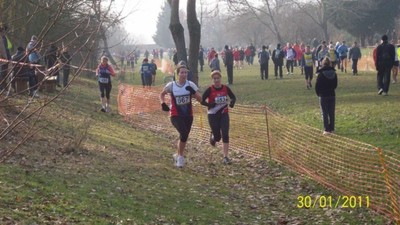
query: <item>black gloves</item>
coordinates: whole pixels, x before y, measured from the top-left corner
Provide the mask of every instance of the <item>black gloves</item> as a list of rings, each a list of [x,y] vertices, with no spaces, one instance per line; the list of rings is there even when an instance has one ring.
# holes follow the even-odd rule
[[[216,106],[216,103],[215,102],[209,103],[205,101],[202,101],[201,104],[205,106],[207,106],[208,109],[212,108]]]
[[[186,88],[185,89],[191,93],[193,95],[197,92],[190,86],[186,86]]]
[[[162,108],[162,110],[167,112],[171,110],[170,109],[168,105],[165,103],[165,102],[161,104]]]
[[[231,99],[229,106],[231,108],[233,108],[235,104],[235,99]]]
[[[214,102],[210,103],[206,103],[208,104],[206,105],[208,109],[214,108],[216,105],[216,103]]]

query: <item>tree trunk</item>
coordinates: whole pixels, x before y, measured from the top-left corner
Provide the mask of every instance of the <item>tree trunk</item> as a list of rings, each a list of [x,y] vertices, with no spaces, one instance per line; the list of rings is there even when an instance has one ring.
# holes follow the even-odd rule
[[[272,24],[273,28],[273,34],[274,32],[277,38],[279,43],[283,44],[283,39],[280,33],[279,27],[276,22],[274,16],[274,15],[278,13],[277,11],[274,12],[272,11],[277,9],[271,9],[270,2],[268,1],[266,1],[267,11],[268,9],[268,14],[267,14]]]
[[[328,30],[328,26],[327,22],[324,22],[322,25],[323,35],[324,33],[324,38],[327,43],[330,41],[330,38]]]
[[[100,29],[101,35],[100,35],[104,45],[104,50],[106,54],[109,59],[110,62],[113,66],[114,64],[117,69],[118,67],[118,66],[115,61],[110,51],[109,52],[108,42],[105,32],[103,29]]]
[[[321,29],[322,27],[324,37],[326,42],[329,43],[330,39],[328,31],[328,24],[327,7],[326,2],[322,1],[321,2],[322,6],[321,15],[322,13],[321,24]]]
[[[171,33],[176,47],[178,60],[179,61],[183,60],[183,61],[187,62],[187,56],[185,42],[184,33],[184,29],[181,23],[180,24],[179,13],[179,0],[170,0],[168,1],[171,7],[171,16],[169,28],[171,32]]]
[[[187,19],[190,40],[189,47],[189,60],[188,65],[193,76],[192,75],[192,80],[197,86],[198,84],[198,61],[199,49],[201,37],[201,26],[197,18],[196,7],[196,0],[189,0],[187,3]]]

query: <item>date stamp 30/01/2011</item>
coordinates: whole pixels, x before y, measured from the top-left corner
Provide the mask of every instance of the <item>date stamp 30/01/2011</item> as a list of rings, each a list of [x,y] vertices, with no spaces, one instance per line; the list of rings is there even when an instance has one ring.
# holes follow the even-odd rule
[[[304,196],[300,195],[297,198],[297,208],[359,208],[363,207],[370,208],[370,196],[354,196],[340,195],[336,197],[330,196],[321,195],[313,196],[308,195]]]

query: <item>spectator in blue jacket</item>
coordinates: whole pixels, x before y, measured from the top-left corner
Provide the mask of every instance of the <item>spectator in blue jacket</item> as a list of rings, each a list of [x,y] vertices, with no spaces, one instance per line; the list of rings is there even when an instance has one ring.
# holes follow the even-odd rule
[[[150,88],[152,83],[153,67],[148,61],[148,58],[145,58],[142,63],[140,71],[142,82],[143,88],[148,87]]]
[[[342,44],[338,47],[337,51],[339,55],[341,67],[341,71],[347,73],[347,60],[348,48],[345,41],[342,41]]]

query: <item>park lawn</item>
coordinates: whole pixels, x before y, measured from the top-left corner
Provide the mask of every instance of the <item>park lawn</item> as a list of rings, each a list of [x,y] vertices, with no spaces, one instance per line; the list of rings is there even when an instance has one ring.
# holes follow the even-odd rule
[[[79,78],[61,97],[45,108],[38,126],[42,128],[25,144],[19,148],[7,162],[0,165],[0,184],[2,191],[0,195],[0,222],[14,224],[53,224],[57,223],[76,224],[274,224],[278,223],[299,224],[386,224],[387,220],[364,207],[352,209],[338,208],[298,208],[298,197],[309,195],[314,198],[318,195],[337,197],[339,194],[324,188],[308,178],[290,171],[282,165],[266,161],[248,159],[236,152],[231,156],[237,159],[233,165],[225,166],[221,164],[218,149],[189,143],[188,150],[191,160],[185,169],[177,169],[173,166],[171,154],[175,151],[176,134],[157,134],[138,128],[124,120],[116,111],[117,79],[112,92],[112,114],[99,113],[99,102],[96,83],[93,79]],[[261,81],[258,74],[258,66],[235,72],[233,90],[238,98],[238,104],[267,104],[281,114],[316,127],[321,126],[317,99],[312,91],[306,90],[299,74],[280,80]],[[366,118],[363,104],[374,102],[368,113],[378,115],[388,106],[380,101],[388,101],[392,104],[399,104],[393,99],[400,94],[394,87],[389,97],[377,96],[372,83],[361,81],[373,75],[361,75],[357,77],[341,74],[338,92],[338,112],[341,104],[347,117],[338,115],[338,121],[348,121],[338,124],[338,135],[352,135],[361,141],[364,126],[352,120]],[[386,126],[374,121],[369,126],[378,126],[374,131],[391,138]],[[208,70],[200,75],[200,85],[203,90],[210,83]],[[353,88],[344,84],[344,80],[353,81],[358,79],[365,87]],[[123,79],[128,82],[140,84],[136,73],[132,80],[129,73]],[[362,96],[366,95],[377,102],[366,97],[361,102],[348,87]],[[162,83],[163,75],[159,73],[156,83]],[[346,93],[346,98],[340,97],[339,93]],[[15,101],[24,101],[22,96]],[[372,136],[365,141],[373,141]]]
[[[394,151],[400,154],[400,124],[398,120],[400,113],[400,83],[390,84],[389,96],[381,96],[377,95],[376,81],[376,72],[369,72],[359,71],[358,76],[352,76],[351,69],[351,63],[348,63],[348,73],[338,72],[338,87],[336,91],[337,96],[336,109],[336,134],[373,145],[387,150]],[[256,61],[253,66],[246,66],[241,70],[234,69],[234,83],[231,87],[237,98],[239,104],[256,105],[266,105],[279,113],[299,122],[312,126],[319,129],[323,128],[318,99],[314,90],[307,90],[304,81],[304,77],[301,73],[299,68],[294,68],[294,75],[286,75],[286,68],[283,69],[284,77],[282,80],[274,78],[273,65],[270,60],[269,71],[269,80],[261,80],[259,73],[259,66]],[[199,74],[199,82],[200,90],[204,90],[211,83],[209,67],[205,66],[205,71]],[[140,79],[136,79],[137,75],[135,73],[135,79],[127,79],[127,83],[140,85]],[[165,75],[161,73],[157,75],[157,84],[162,84]],[[222,66],[223,78],[223,82],[227,82],[226,69]],[[366,68],[365,65],[360,65],[359,68]],[[315,80],[315,75],[313,81],[314,88]]]

